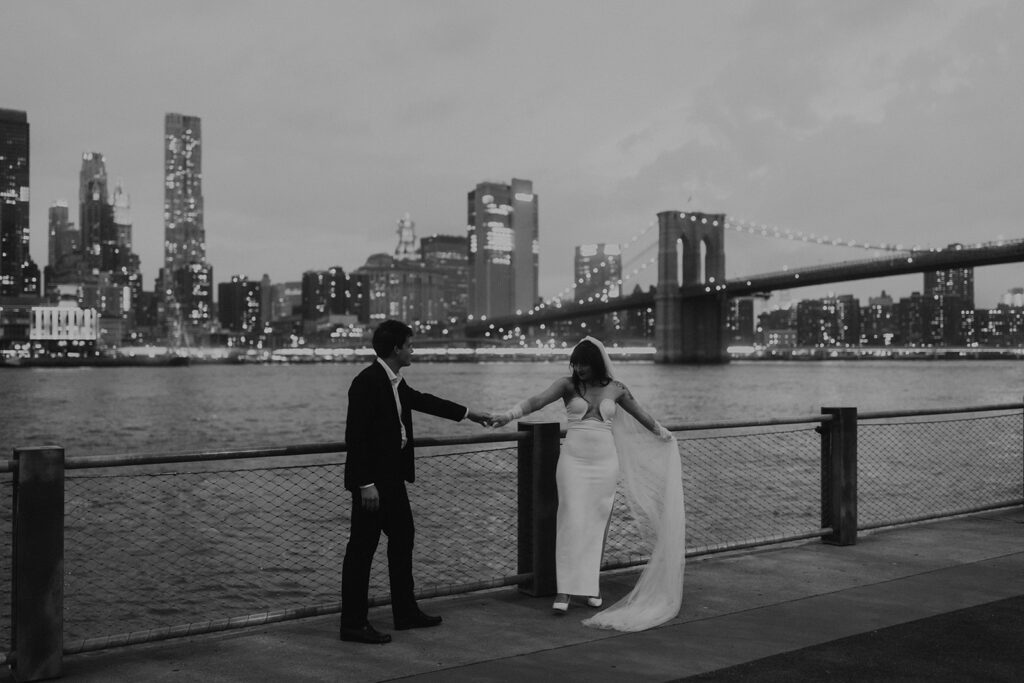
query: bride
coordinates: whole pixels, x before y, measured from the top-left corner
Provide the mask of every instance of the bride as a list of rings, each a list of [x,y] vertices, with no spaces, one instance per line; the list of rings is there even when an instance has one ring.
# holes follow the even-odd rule
[[[625,385],[614,379],[611,362],[602,342],[587,336],[573,350],[569,359],[573,374],[555,381],[548,389],[517,404],[513,409],[495,417],[493,425],[502,426],[561,398],[567,409],[568,429],[556,469],[558,504],[556,530],[556,579],[558,592],[552,607],[555,614],[566,614],[572,595],[585,597],[588,605],[600,608],[599,575],[605,535],[612,508],[617,480],[621,476],[626,500],[645,541],[652,547],[651,557],[632,591],[612,606],[583,621],[586,626],[636,632],[675,618],[681,605],[685,546],[685,519],[678,444],[671,434],[642,408]]]

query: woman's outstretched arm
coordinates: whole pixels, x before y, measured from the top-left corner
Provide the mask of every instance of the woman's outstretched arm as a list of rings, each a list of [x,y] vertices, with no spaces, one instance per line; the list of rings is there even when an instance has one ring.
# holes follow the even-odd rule
[[[563,377],[553,383],[545,390],[518,403],[511,410],[495,415],[492,424],[497,427],[503,426],[512,420],[523,416],[540,409],[565,395],[567,387],[571,386],[571,379]]]
[[[620,382],[615,383],[623,390],[618,399],[618,403],[643,426],[650,431],[661,438],[667,440],[671,438],[671,433],[661,425],[650,415],[648,414],[633,396],[628,388]]]

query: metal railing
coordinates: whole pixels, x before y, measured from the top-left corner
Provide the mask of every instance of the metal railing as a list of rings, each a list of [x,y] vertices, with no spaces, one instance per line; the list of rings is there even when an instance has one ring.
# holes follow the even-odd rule
[[[352,497],[343,489],[343,442],[269,449],[147,455],[65,456],[60,448],[16,449],[14,461],[0,461],[3,527],[0,531],[0,605],[15,608],[0,615],[0,645],[9,643],[6,660],[28,681],[34,672],[52,672],[63,655],[340,611],[340,574]],[[1023,403],[960,409],[859,414],[852,408],[824,409],[821,415],[743,422],[713,422],[670,426],[679,439],[686,499],[688,556],[819,537],[836,545],[854,543],[857,531],[1024,503]],[[553,473],[562,434],[556,424],[520,424],[521,432],[452,439],[417,439],[417,483],[409,487],[417,528],[415,567],[418,596],[432,597],[508,585],[539,595],[554,592],[554,515],[557,505]],[[602,566],[608,569],[644,564],[648,557],[622,500],[617,496]],[[380,558],[371,577],[371,605],[388,602],[387,562]],[[56,614],[45,614],[38,597],[55,592],[61,596]],[[39,538],[56,535],[59,558],[45,558]],[[42,654],[39,633],[60,643]],[[57,585],[46,563],[60,563]]]

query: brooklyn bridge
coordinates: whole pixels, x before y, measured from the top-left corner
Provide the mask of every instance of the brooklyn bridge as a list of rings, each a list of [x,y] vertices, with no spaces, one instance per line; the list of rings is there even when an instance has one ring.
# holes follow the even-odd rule
[[[728,363],[726,325],[729,299],[802,287],[958,268],[989,266],[1024,261],[1024,239],[933,249],[904,248],[900,245],[877,245],[884,255],[880,257],[781,270],[752,275],[727,277],[725,270],[725,230],[730,223],[725,215],[696,212],[665,211],[658,214],[657,283],[654,290],[618,297],[583,302],[544,304],[519,314],[474,321],[466,326],[466,337],[500,336],[511,330],[529,330],[556,323],[615,313],[654,309],[656,360],[662,363]]]

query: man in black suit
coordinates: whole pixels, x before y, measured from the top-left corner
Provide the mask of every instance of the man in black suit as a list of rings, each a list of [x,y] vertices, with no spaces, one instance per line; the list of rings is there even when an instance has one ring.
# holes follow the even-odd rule
[[[388,563],[394,625],[397,630],[435,626],[441,623],[442,617],[428,615],[420,610],[415,600],[412,567],[414,524],[405,482],[414,482],[413,424],[411,414],[414,410],[457,421],[467,418],[487,425],[491,415],[478,413],[456,403],[414,390],[399,375],[401,368],[411,365],[413,331],[408,325],[396,320],[386,320],[378,326],[373,335],[373,347],[378,359],[355,377],[349,389],[346,431],[347,456],[345,470],[345,486],[353,495],[350,535],[343,564],[342,589],[341,640],[383,644],[391,641],[391,635],[376,631],[368,621],[368,588],[371,565],[382,531],[388,536]]]

